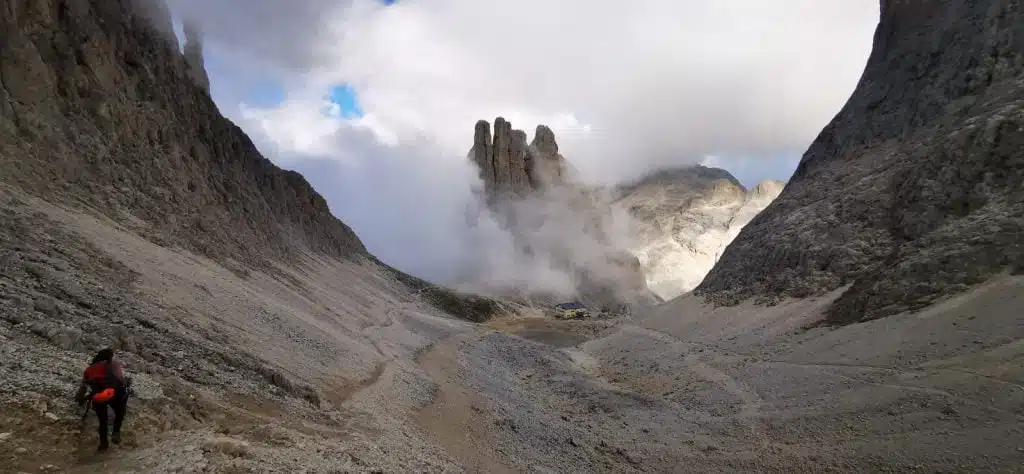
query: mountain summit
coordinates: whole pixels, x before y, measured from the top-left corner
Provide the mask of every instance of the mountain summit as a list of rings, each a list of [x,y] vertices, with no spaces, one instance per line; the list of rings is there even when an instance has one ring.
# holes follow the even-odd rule
[[[618,187],[614,205],[631,215],[633,227],[633,244],[630,250],[640,258],[649,287],[663,299],[671,299],[691,290],[700,283],[728,245],[751,219],[779,195],[785,183],[770,180],[759,183],[754,189],[747,190],[726,170],[701,166],[693,166],[655,172],[630,184]]]

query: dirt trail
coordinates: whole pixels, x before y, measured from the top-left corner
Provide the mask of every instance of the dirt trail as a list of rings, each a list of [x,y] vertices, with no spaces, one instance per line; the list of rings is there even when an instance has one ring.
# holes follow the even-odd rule
[[[518,472],[505,462],[505,454],[496,449],[497,444],[489,429],[490,425],[485,407],[486,401],[475,395],[459,382],[460,378],[458,360],[460,344],[471,344],[480,337],[481,330],[472,334],[456,336],[432,345],[415,358],[418,365],[436,385],[433,401],[414,416],[416,424],[430,434],[431,439],[461,461],[464,467],[473,472],[511,473]]]

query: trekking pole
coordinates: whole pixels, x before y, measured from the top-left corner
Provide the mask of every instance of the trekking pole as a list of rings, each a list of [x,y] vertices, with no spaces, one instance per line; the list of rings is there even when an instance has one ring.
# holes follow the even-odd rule
[[[81,423],[84,425],[85,423],[92,403],[90,399],[87,399],[84,405],[85,409],[82,415],[81,419]]]

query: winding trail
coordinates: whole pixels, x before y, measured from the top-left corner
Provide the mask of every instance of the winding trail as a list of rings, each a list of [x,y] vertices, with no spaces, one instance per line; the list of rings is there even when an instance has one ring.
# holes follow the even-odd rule
[[[689,370],[704,379],[716,384],[729,393],[737,397],[741,402],[738,418],[750,431],[753,436],[763,445],[767,444],[762,424],[759,420],[761,409],[766,403],[756,391],[736,378],[700,359],[700,354],[689,351],[687,347],[694,344],[679,339],[667,333],[653,330],[632,324],[625,324],[619,327],[620,331],[628,332],[636,335],[661,341],[671,345],[680,354],[686,354],[683,360]]]
[[[474,344],[485,332],[479,329],[467,334],[459,334],[433,344],[417,355],[416,363],[436,385],[436,391],[432,402],[414,415],[416,424],[430,435],[432,439],[460,461],[471,472],[503,473],[517,472],[500,448],[489,427],[493,425],[493,420],[489,420],[484,400],[467,390],[459,381],[459,349],[462,344]]]

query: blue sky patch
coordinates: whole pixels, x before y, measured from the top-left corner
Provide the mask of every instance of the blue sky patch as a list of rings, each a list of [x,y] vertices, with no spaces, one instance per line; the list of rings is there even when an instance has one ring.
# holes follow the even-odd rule
[[[334,104],[338,106],[338,112],[339,118],[346,119],[358,118],[363,116],[364,112],[359,104],[355,90],[350,86],[346,84],[340,84],[330,88],[328,95],[329,100]]]
[[[285,91],[281,85],[268,79],[263,79],[249,85],[245,94],[247,98],[246,103],[252,106],[264,108],[276,107],[284,102],[285,98]]]

